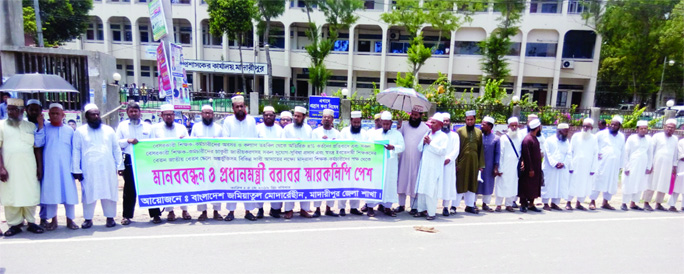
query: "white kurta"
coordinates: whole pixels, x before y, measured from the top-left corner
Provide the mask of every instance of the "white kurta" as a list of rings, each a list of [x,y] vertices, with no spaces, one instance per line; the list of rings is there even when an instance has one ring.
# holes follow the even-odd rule
[[[398,171],[398,159],[400,154],[404,152],[405,146],[403,136],[396,129],[391,129],[385,133],[383,129],[377,129],[373,130],[369,130],[368,138],[373,141],[377,141],[388,140],[390,145],[394,146],[394,150],[389,150],[389,157],[386,161],[385,178],[383,189],[383,196],[382,203],[398,203],[397,187]]]
[[[653,135],[652,139],[653,163],[653,169],[650,182],[648,189],[668,194],[670,186],[672,172],[672,168],[677,166],[678,162],[678,155],[677,146],[678,140],[676,136],[666,137],[664,131]]]
[[[684,171],[684,161],[682,160],[684,157],[684,139],[682,139],[678,141],[678,159],[677,172],[679,173]],[[673,189],[673,193],[680,193],[680,194],[684,193],[684,175],[678,175],[676,178],[675,184]]]
[[[5,167],[8,173],[8,180],[5,182],[0,182],[0,201],[4,206],[21,207],[35,206],[40,203],[40,184],[37,178],[37,171],[35,155],[33,150],[35,142],[34,135],[36,127],[33,123],[26,121],[21,121],[18,127],[14,127],[7,125],[7,119],[0,121],[0,146],[2,149],[2,155]]]
[[[572,138],[570,147],[571,153],[571,169],[574,172],[570,175],[569,196],[576,197],[585,197],[590,195],[592,191],[594,177],[590,173],[596,173],[598,167],[597,163],[598,159],[598,143],[595,135],[590,133],[585,137],[584,132],[580,133],[575,133]]]
[[[625,135],[619,131],[615,136],[610,133],[610,130],[603,130],[596,134],[599,148],[599,154],[601,154],[601,159],[597,161],[599,168],[595,178],[593,190],[613,194],[617,193],[617,189],[620,170],[623,165],[623,159],[622,155],[625,143]]]
[[[312,131],[311,127],[308,124],[304,123],[301,127],[297,127],[292,123],[286,126],[283,130],[283,138],[288,139],[294,139],[307,140],[311,139]]]
[[[180,124],[174,122],[171,128],[167,127],[164,122],[158,123],[153,126],[151,130],[150,139],[176,139],[181,138],[188,137],[188,133],[186,127]]]
[[[258,138],[273,139],[280,139],[282,136],[283,130],[281,126],[276,123],[275,122],[273,126],[267,126],[263,123],[256,125],[257,135]]]
[[[241,121],[237,120],[234,114],[225,118],[223,124],[223,128],[227,137],[234,138],[257,138],[256,123],[255,119],[252,116],[248,115]]]
[[[222,127],[218,124],[214,123],[208,126],[203,123],[204,122],[200,122],[194,124],[191,131],[190,137],[216,138],[225,137],[225,133]]]
[[[622,194],[636,194],[646,189],[650,176],[646,174],[646,170],[650,170],[652,166],[652,156],[651,136],[646,135],[642,138],[636,134],[632,134],[627,139],[623,153],[623,162],[624,164],[622,178]],[[624,174],[629,171],[629,175]]]
[[[499,157],[499,170],[502,174],[502,176],[496,176],[495,181],[495,193],[497,197],[503,197],[505,198],[518,196],[518,173],[517,168],[521,151],[522,141],[526,135],[520,135],[520,131],[509,141],[508,135],[501,136],[499,139],[500,152]],[[515,147],[515,152],[513,146],[511,146],[511,140]]]
[[[328,137],[324,140],[333,140],[338,139],[340,133],[337,129],[333,128],[329,130],[325,130],[324,127],[320,126],[322,127],[318,127],[312,131],[312,139],[316,140],[321,139],[325,136]]]
[[[87,124],[77,127],[73,137],[72,164],[73,173],[82,174],[84,178],[82,185],[82,191],[83,193],[82,202],[86,204],[91,204],[98,200],[103,199],[114,201],[118,201],[118,179],[117,170],[123,170],[121,163],[122,159],[122,153],[115,133],[113,129],[107,125],[103,124],[97,129],[93,129]]]
[[[458,155],[460,151],[460,139],[457,133],[450,131],[447,134],[448,139],[447,148],[447,153],[444,158],[450,160],[449,164],[444,165],[443,171],[443,175],[442,194],[440,199],[449,201],[457,199],[456,182],[456,162]]]
[[[422,139],[426,133],[430,132],[430,128],[426,124],[421,122],[419,126],[416,128],[411,127],[408,121],[404,121],[401,128],[398,131],[402,134],[406,148],[404,152],[401,155],[399,162],[398,193],[407,195],[412,197],[415,196],[416,182],[421,159],[421,152],[417,148],[418,145],[422,145]]]
[[[73,205],[78,204],[78,193],[75,181],[71,173],[72,169],[72,142],[74,131],[70,126],[64,125],[58,127],[47,123],[44,128],[45,132],[45,144],[43,152],[43,160],[44,174],[41,186],[41,204],[66,204]]]
[[[571,168],[570,141],[566,139],[566,141],[560,141],[556,134],[546,139],[544,146],[545,155],[542,168],[544,175],[544,186],[542,186],[541,192],[542,198],[551,199],[567,199],[569,194],[569,183],[570,175],[569,171]],[[556,168],[556,164],[563,163],[564,167],[560,169]]]
[[[429,136],[431,140],[430,144],[425,144],[422,140],[416,148],[422,153],[418,174],[415,193],[425,195],[437,199],[442,196],[443,182],[443,174],[444,158],[447,152],[447,148],[449,139],[447,135],[440,130],[438,130],[433,134],[431,130],[423,136]]]
[[[364,129],[361,129],[359,133],[355,134],[352,134],[350,129],[352,128],[350,127],[345,127],[340,131],[339,138],[337,139],[344,140],[367,141],[368,140],[367,133]]]

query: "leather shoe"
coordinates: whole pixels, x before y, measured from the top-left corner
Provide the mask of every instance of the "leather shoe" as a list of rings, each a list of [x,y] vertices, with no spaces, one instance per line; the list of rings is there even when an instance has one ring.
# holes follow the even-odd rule
[[[457,208],[455,206],[451,206],[450,209],[450,214],[452,215],[456,215],[457,213]]]
[[[444,207],[443,210],[443,216],[449,216],[450,214],[448,208]]]
[[[112,227],[116,226],[116,221],[115,223],[114,218],[107,218],[106,221],[106,227]]]
[[[658,203],[657,205],[656,203],[656,208],[654,209],[661,211],[666,211],[666,209],[661,205],[663,204]]]
[[[351,209],[350,212],[351,214],[356,215],[363,215],[363,213],[357,209],[353,208],[355,209]]]
[[[176,217],[174,211],[170,211],[167,215],[167,221],[171,222],[176,220]]]
[[[562,210],[559,206],[554,203],[553,204],[552,202],[550,207],[553,211],[554,210],[562,211]]]
[[[339,215],[342,216],[346,216],[346,211],[343,207],[343,209],[340,209],[340,211]]]
[[[43,227],[47,227],[48,225],[47,219],[45,219],[41,218],[40,221],[39,225]]]
[[[473,214],[479,214],[479,210],[478,209],[474,207],[466,206],[465,211],[466,212]]]
[[[543,209],[543,210],[550,211],[551,211],[551,207],[547,204],[544,204]]]
[[[306,218],[312,218],[312,215],[310,214],[306,211],[302,209],[301,211],[300,209],[300,216]],[[319,214],[320,216],[320,211]]]
[[[152,222],[154,224],[158,224],[162,223],[162,219],[158,216],[154,216],[156,217],[153,217]]]
[[[21,226],[17,225],[15,226],[11,226],[8,230],[4,232],[4,236],[7,237],[13,236],[22,232]]]
[[[511,206],[506,206],[505,210],[509,212],[515,212],[515,209]]]
[[[223,220],[223,218],[220,213],[216,210],[214,210],[213,215],[213,219],[219,221]]]
[[[368,217],[375,217],[375,213],[373,208],[368,208],[367,213],[366,213]]]
[[[364,204],[364,205],[361,209],[362,212],[367,212],[368,206],[367,208],[367,204]]]
[[[44,232],[44,229],[36,224],[34,223],[29,223],[28,226],[27,231],[37,234],[40,234]]]
[[[335,217],[339,217],[339,214],[336,213],[329,209],[327,210],[326,210],[325,214],[326,216]]]
[[[256,221],[257,219],[258,218],[254,216],[251,212],[247,212],[244,217],[246,219],[252,221]]]
[[[321,216],[321,212],[320,208],[317,208],[314,212],[312,216],[312,218],[319,218]]]
[[[395,212],[390,208],[385,207],[384,211],[385,215],[393,217],[396,217],[397,216]]]
[[[649,211],[654,211],[652,207],[651,208],[650,204],[645,204],[644,209],[644,210]]]
[[[530,210],[536,212],[541,212],[541,210],[537,208],[537,207],[533,205],[534,206],[530,206],[529,209]]]
[[[587,209],[580,204],[577,204],[575,208],[575,209],[585,211],[587,211]]]
[[[627,205],[623,203],[621,206],[621,210],[626,211],[628,211],[628,209]]]
[[[199,216],[197,220],[200,222],[202,222],[206,221],[208,217],[207,215],[207,211],[206,210],[202,212],[200,216]]]
[[[83,229],[87,229],[91,228],[93,224],[92,221],[93,220],[86,220],[82,223],[81,228]]]
[[[524,213],[526,213],[528,210],[528,208],[526,207],[520,207],[520,211]]]
[[[292,218],[294,213],[293,212],[291,209],[290,211],[286,211],[284,217],[286,219],[290,219]]]
[[[610,210],[615,210],[615,208],[609,204],[608,203],[604,203],[606,204],[603,204],[601,208],[603,209]]]
[[[269,212],[269,216],[273,217],[274,218],[280,218],[280,214],[279,210],[275,210],[271,208]]]
[[[400,213],[405,211],[405,206],[399,206],[398,208],[397,206],[396,213]]]
[[[263,208],[259,208],[257,213],[256,218],[260,219],[264,218],[264,212]]]
[[[224,221],[230,221],[234,220],[234,212],[232,211],[228,213],[228,214],[224,219]]]
[[[483,211],[491,212],[495,211],[493,209],[486,204],[483,203],[482,208]]]
[[[675,206],[671,206],[668,210],[668,211],[673,212],[677,212],[678,211]]]
[[[417,209],[411,209],[409,213],[411,215],[416,215],[417,213]]]
[[[645,209],[638,206],[634,205],[636,206],[631,206],[630,209],[633,210],[642,211]]]
[[[495,210],[493,211],[498,212],[502,212],[502,210],[501,206],[497,206]]]
[[[378,204],[378,211],[383,212],[385,207],[381,204]]]
[[[186,210],[182,211],[182,216],[183,220],[191,220],[192,218],[190,214],[186,211],[184,211]]]
[[[124,218],[121,220],[121,224],[124,225],[130,225],[131,221],[129,218]]]

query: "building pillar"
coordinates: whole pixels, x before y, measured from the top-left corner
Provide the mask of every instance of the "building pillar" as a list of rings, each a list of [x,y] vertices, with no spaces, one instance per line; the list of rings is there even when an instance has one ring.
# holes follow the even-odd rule
[[[112,48],[112,37],[110,25],[109,18],[103,18],[103,37],[104,41],[103,41],[105,48],[105,53],[110,54],[111,54]]]
[[[353,25],[349,27],[349,42],[348,57],[347,80],[347,88],[352,95],[355,89],[353,83],[354,69],[353,65],[354,57],[355,41],[355,37],[356,35],[354,30],[355,30],[356,25]]]
[[[290,63],[289,61],[290,59],[291,45],[290,28],[290,24],[288,24],[290,23],[284,24],[284,34],[285,38],[284,47],[284,55],[283,53],[284,58],[282,66],[290,67]],[[285,93],[289,93],[289,91]],[[272,62],[273,64],[273,59]]]
[[[521,94],[522,85],[524,81],[524,74],[526,54],[526,47],[528,35],[528,31],[522,31],[522,35],[519,60],[518,69],[518,76],[517,74],[514,90],[514,95],[520,98]]]
[[[223,58],[222,61],[230,61],[230,51],[229,53],[230,48],[229,44],[230,42],[228,38],[227,34],[224,33],[222,36],[222,53]]]
[[[132,22],[131,30],[132,34],[132,40],[134,52],[133,60],[134,74],[134,83],[139,87],[141,84],[141,71],[140,40],[139,26],[137,20]]]
[[[597,34],[592,63],[592,68],[591,77],[588,85],[585,89],[582,95],[582,100],[580,108],[586,108],[594,106],[594,102],[597,82],[597,78],[599,66],[600,58],[600,54],[602,42],[602,35]]]
[[[380,86],[379,88],[382,92],[382,90],[386,89],[387,85],[386,71],[386,67],[387,51],[388,47],[387,43],[388,39],[388,35],[389,27],[385,25],[381,25],[382,33],[382,49],[380,67]],[[386,3],[390,3],[387,0],[386,1]]]
[[[556,104],[558,93],[558,88],[560,79],[560,75],[562,62],[562,56],[565,34],[568,32],[559,33],[559,37],[557,46],[554,72],[551,94],[551,106],[556,108]]]
[[[448,73],[448,80],[450,84],[453,79],[453,75],[454,57],[454,51],[455,37],[456,31],[451,31],[451,36],[449,50],[449,54]]]

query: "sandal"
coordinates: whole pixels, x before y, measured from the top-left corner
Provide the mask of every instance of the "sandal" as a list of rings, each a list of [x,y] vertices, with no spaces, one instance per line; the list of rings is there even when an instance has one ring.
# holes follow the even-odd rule
[[[13,236],[22,232],[20,226],[11,226],[8,231],[4,232],[4,236],[7,237]]]
[[[28,226],[27,231],[38,234],[40,234],[44,232],[44,229],[34,223],[30,223]]]

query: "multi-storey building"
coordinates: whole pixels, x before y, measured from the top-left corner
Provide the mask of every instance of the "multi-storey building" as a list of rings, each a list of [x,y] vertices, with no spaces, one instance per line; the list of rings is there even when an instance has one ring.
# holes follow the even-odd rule
[[[601,38],[585,22],[581,15],[583,8],[579,0],[527,0],[526,6],[518,34],[512,39],[514,43],[508,58],[511,75],[505,84],[511,95],[531,94],[540,105],[565,106],[575,104],[585,107],[593,106],[601,42]],[[407,62],[408,32],[401,27],[388,25],[380,19],[380,14],[393,8],[393,0],[367,0],[363,11],[358,12],[359,20],[347,30],[342,30],[334,50],[324,61],[333,74],[326,88],[327,93],[346,87],[361,94],[369,93],[374,84],[381,89],[394,86],[397,73],[409,71]],[[117,69],[123,77],[122,83],[144,83],[149,87],[157,87],[155,49],[146,0],[94,0],[90,23],[87,31],[80,39],[67,43],[65,47],[99,51],[111,54],[117,58]],[[446,39],[428,25],[423,28],[424,41],[429,46],[437,45],[433,55],[419,71],[420,84],[431,84],[440,72],[446,75],[459,90],[479,89],[482,72],[478,43],[496,30],[500,14],[490,6],[472,15],[472,21],[464,23]],[[312,93],[307,74],[310,61],[304,47],[311,42],[306,36],[307,16],[301,0],[285,1],[286,12],[273,20],[269,45],[273,71],[273,93],[285,96],[306,96]],[[229,41],[226,36],[214,37],[209,32],[207,5],[204,0],[172,0],[173,34],[176,42],[182,44],[185,60],[239,62],[239,54],[236,41]],[[222,89],[231,93],[242,89],[241,74],[188,71],[188,79],[194,89],[215,92]],[[254,28],[253,35],[242,44],[243,62],[266,63],[264,45]],[[247,75],[247,89],[264,93],[266,82],[263,75]],[[326,22],[323,13],[317,10],[312,15],[312,19],[321,25]]]

